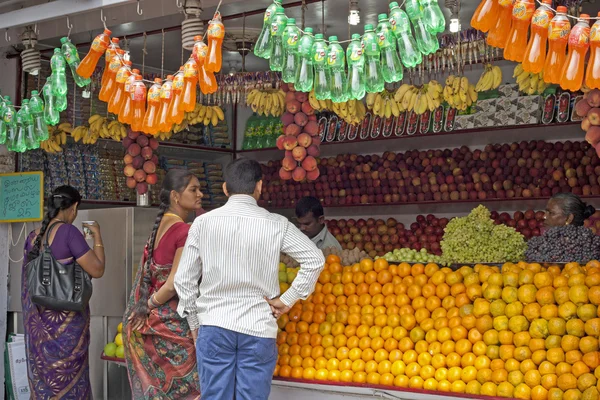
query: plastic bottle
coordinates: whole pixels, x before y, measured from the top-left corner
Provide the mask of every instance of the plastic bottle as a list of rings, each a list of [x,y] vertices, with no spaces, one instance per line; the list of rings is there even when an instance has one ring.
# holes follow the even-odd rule
[[[512,20],[513,0],[498,0],[499,12],[497,16],[496,23],[493,28],[491,28],[486,39],[486,43],[491,46],[503,49],[506,43],[512,24]]]
[[[79,55],[76,48],[70,41],[66,36],[61,39],[61,50],[62,54],[70,68],[72,75],[74,81],[78,87],[84,87],[90,84],[92,80],[82,78],[76,71],[80,63]]]
[[[133,111],[131,93],[136,77],[141,72],[137,69],[133,69],[131,74],[125,83],[124,90],[125,96],[121,104],[122,104],[120,110],[118,114],[118,118],[119,122],[124,123],[131,124],[132,121]]]
[[[66,95],[64,96],[55,96],[54,99],[54,106],[55,108],[59,113],[65,111],[67,108],[67,99]]]
[[[200,86],[203,94],[210,94],[215,93],[218,89],[218,85],[215,77],[213,73],[205,70],[205,66],[202,66],[199,71],[199,76],[198,78],[200,82]]]
[[[543,78],[546,83],[556,84],[560,84],[560,77],[566,56],[566,48],[571,27],[568,17],[566,16],[567,8],[563,6],[557,6],[557,13],[551,21],[548,28],[548,52],[545,59],[545,63],[543,69]]]
[[[600,20],[597,20],[590,29],[590,55],[587,67],[585,79],[585,84],[591,89],[600,89]],[[600,11],[597,16],[600,17]]]
[[[444,32],[445,28],[445,18],[438,4],[438,0],[419,0],[422,10],[424,23],[429,33],[435,36],[438,33]]]
[[[172,125],[169,121],[168,116],[169,107],[171,102],[172,97],[173,79],[173,75],[168,75],[166,81],[162,85],[160,91],[160,106],[158,118],[159,120],[158,128],[160,132],[170,132]]]
[[[8,151],[15,151],[16,139],[16,131],[17,133],[16,124],[16,112],[8,96],[5,96],[5,108],[2,117],[4,124],[6,128],[6,143]]]
[[[189,112],[193,111],[196,105],[196,97],[198,78],[198,73],[197,64],[194,58],[190,57],[184,65],[184,86],[182,94],[182,99],[180,105],[180,111]]]
[[[142,79],[142,76],[136,75],[134,84],[131,90],[132,110],[133,108],[131,126],[132,130],[137,131],[141,131],[143,128],[143,122],[146,110],[146,104],[147,90],[145,84]]]
[[[481,0],[481,2],[477,8],[471,19],[470,23],[471,27],[483,32],[488,32],[491,28],[495,26],[496,22],[497,15],[499,11],[498,6],[498,0]]]
[[[523,61],[527,44],[528,29],[533,15],[535,11],[535,0],[516,0],[514,4],[512,15],[512,23],[504,50],[504,59],[519,62]]]
[[[329,84],[330,80],[330,71],[327,65],[328,46],[325,42],[322,34],[315,34],[315,41],[313,47],[314,75],[315,73],[314,82],[314,87],[315,95],[318,100],[325,100],[331,98],[330,88]]]
[[[384,81],[381,69],[381,64],[380,60],[381,56],[377,37],[373,29],[373,25],[367,23],[364,28],[365,30],[362,41],[362,47],[364,52],[365,66],[365,84],[366,92],[371,93],[380,93],[384,88]]]
[[[52,81],[52,77],[49,77],[43,87],[42,92],[43,94],[45,107],[44,108],[44,120],[48,126],[49,125],[53,126],[59,123],[60,118],[59,111],[55,107],[55,98],[52,87],[53,83]]]
[[[577,24],[572,29],[569,35],[568,44],[568,54],[561,73],[560,85],[564,90],[577,91],[581,88],[583,81],[585,62],[586,55],[589,49],[590,26],[589,25],[589,15],[585,14],[581,14]]]
[[[554,15],[551,9],[552,4],[552,0],[544,0],[542,5],[534,13],[531,22],[531,32],[530,37],[523,59],[522,67],[525,71],[537,74],[541,72],[543,68],[546,56],[546,51],[548,32],[548,27]]]
[[[202,40],[202,36],[195,36],[194,39],[195,43],[192,52],[192,56],[196,62],[196,66],[198,70],[198,76],[199,74],[199,70],[205,63],[206,58],[208,54],[208,47]]]
[[[84,78],[89,78],[93,73],[95,69],[99,59],[104,53],[109,46],[110,40],[111,30],[105,29],[103,33],[97,36],[92,43],[91,47],[88,53],[81,62],[77,69],[77,73]]]
[[[345,71],[345,56],[344,51],[340,44],[339,44],[337,36],[330,36],[329,39],[330,44],[328,49],[327,64],[330,71],[329,88],[331,100],[338,103],[348,101],[347,86],[347,79]]]
[[[287,21],[287,25],[283,33],[284,53],[284,59],[282,71],[282,80],[287,83],[294,83],[295,81],[296,70],[299,64],[298,57],[298,51],[301,35],[300,29],[296,26],[296,22],[294,18],[289,18]]]
[[[284,54],[283,35],[287,22],[287,17],[285,16],[283,7],[278,7],[277,12],[271,24],[271,55],[269,59],[269,66],[272,71],[282,71],[284,62]]]
[[[379,23],[378,24],[376,33],[381,54],[381,62],[382,72],[385,82],[392,83],[400,81],[403,77],[403,68],[399,58],[396,45],[396,41],[386,14],[379,14],[378,19]]]
[[[399,7],[397,2],[392,2],[390,5],[390,14],[389,21],[392,28],[392,31],[397,39],[398,48],[402,63],[406,67],[411,69],[422,62],[422,54],[419,49],[416,41],[412,34],[410,22],[406,13]]]
[[[29,106],[31,114],[33,118],[33,124],[36,138],[40,141],[48,140],[49,135],[47,125],[44,120],[44,103],[36,90],[31,91],[31,97],[29,101]]]
[[[0,97],[0,145],[5,144],[7,135],[7,128],[5,123],[3,119],[3,116],[6,109],[6,103],[5,99],[1,96]]]
[[[313,29],[307,26],[304,30],[304,34],[300,40],[298,50],[299,59],[294,80],[295,81],[294,86],[297,91],[309,92],[313,89],[314,79],[314,75],[312,51],[313,43],[314,45]]]
[[[62,96],[66,95],[68,89],[66,80],[65,69],[66,64],[59,48],[54,48],[54,53],[51,59],[51,67],[52,71],[51,75],[53,80],[53,90],[55,96]]]
[[[160,93],[162,80],[159,78],[155,78],[154,83],[148,91],[147,96],[147,107],[143,119],[142,128],[141,130],[146,133],[154,135],[158,133],[159,129],[159,119],[160,97]]]
[[[422,54],[427,55],[436,52],[439,48],[439,43],[437,37],[429,32],[424,22],[424,16],[418,0],[406,0],[405,4],[406,12],[408,15],[415,31],[415,37],[418,47]]]
[[[125,84],[127,80],[131,74],[131,61],[125,59],[124,63],[125,65],[121,66],[118,71],[115,78],[116,86],[112,96],[109,101],[108,111],[114,114],[118,114],[121,108],[122,103],[127,96],[125,92]]]
[[[221,20],[221,14],[217,12],[209,24],[207,32],[208,38],[208,47],[209,47],[207,59],[205,63],[205,69],[209,72],[216,73],[221,70],[222,62],[222,44],[225,34],[225,28]]]
[[[271,25],[272,21],[276,14],[277,8],[281,6],[280,2],[274,1],[266,10],[264,15],[263,22],[263,27],[261,32],[258,38],[254,48],[254,54],[258,57],[266,59],[270,58],[272,46],[271,39]]]
[[[107,77],[105,82],[104,82],[99,94],[99,98],[101,101],[108,102],[112,97],[116,88],[116,77],[119,70],[123,65],[122,58],[124,51],[119,48],[113,55],[109,65],[106,73]]]
[[[24,99],[18,112],[16,117],[17,123],[17,136],[22,140],[18,140],[16,152],[22,152],[28,150],[39,148],[39,141],[35,137],[33,122],[30,112],[28,99]]]
[[[180,104],[182,100],[182,95],[184,84],[184,74],[183,67],[180,67],[179,71],[175,74],[173,82],[172,91],[173,91],[172,96],[173,97],[169,108],[168,115],[169,120],[171,124],[177,124],[181,123],[184,117],[184,112],[180,110]],[[204,65],[202,69],[204,72]]]
[[[105,60],[105,65],[103,71],[101,83],[102,88],[106,83],[106,81],[110,73],[109,70],[109,66],[112,60],[118,49],[120,49],[119,42],[119,38],[112,38],[110,43],[104,54]]]
[[[352,40],[347,49],[346,54],[348,67],[347,90],[348,98],[351,99],[360,100],[364,97],[366,92],[364,74],[365,60],[359,34],[352,34]]]

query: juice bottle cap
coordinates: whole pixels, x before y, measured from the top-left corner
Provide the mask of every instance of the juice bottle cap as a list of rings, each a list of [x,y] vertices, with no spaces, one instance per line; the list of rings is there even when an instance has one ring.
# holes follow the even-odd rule
[[[567,11],[567,7],[563,6],[558,6],[557,8],[557,12],[560,13],[566,13]]]
[[[140,71],[137,69],[133,69],[132,72],[134,74],[139,74]]]
[[[295,24],[296,21],[295,18],[288,18],[287,23],[288,25],[292,25]]]
[[[70,40],[66,37],[62,37],[60,40],[61,44],[63,44],[69,41]]]
[[[550,6],[552,5],[552,0],[543,0],[543,3]]]
[[[578,19],[583,20],[589,20],[590,16],[587,14],[580,14],[580,18]]]
[[[23,99],[22,101],[22,105],[27,105],[29,102],[29,100],[27,99]]]
[[[38,91],[36,90],[32,90],[31,95],[34,96],[38,95]]]
[[[173,75],[167,75],[167,80],[173,80]]]
[[[600,10],[597,15],[599,18],[600,16]]]
[[[280,6],[279,5],[276,9],[276,13],[284,13],[285,11],[284,7]]]
[[[390,10],[395,8],[398,7],[398,3],[396,2],[392,2],[389,4]]]
[[[336,36],[330,36],[329,39],[330,42],[336,42],[338,41],[338,37]]]
[[[196,41],[200,41],[202,40],[202,36],[200,35],[196,35],[198,36],[194,36],[193,40]]]
[[[112,32],[108,29],[105,29],[103,33],[106,35],[111,35]]]
[[[364,26],[365,32],[368,31],[373,30],[373,25],[371,24],[367,24]]]
[[[353,34],[352,37],[353,41],[354,40],[360,39],[360,34]]]
[[[304,30],[305,33],[313,33],[313,28],[310,27],[306,27]]]
[[[315,39],[320,40],[322,40],[324,38],[323,34],[316,34],[315,37]]]
[[[380,21],[384,20],[388,18],[387,14],[383,13],[384,14],[379,14],[378,17],[378,21]]]

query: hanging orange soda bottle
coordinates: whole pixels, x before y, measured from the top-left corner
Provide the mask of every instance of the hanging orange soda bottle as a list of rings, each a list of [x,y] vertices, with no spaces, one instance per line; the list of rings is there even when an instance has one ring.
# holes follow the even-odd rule
[[[498,6],[498,0],[482,0],[471,19],[471,26],[476,29],[483,32],[487,32],[496,25],[496,21],[497,15],[499,11]]]
[[[124,65],[120,67],[117,73],[115,81],[116,81],[116,87],[113,95],[109,102],[108,111],[116,115],[121,109],[122,103],[126,96],[125,89],[125,84],[127,80],[131,74],[131,61],[125,60]]]
[[[196,62],[198,70],[205,64],[205,61],[208,54],[208,47],[202,40],[202,36],[195,36],[194,39],[195,43],[192,52],[192,56]]]
[[[524,56],[522,66],[525,71],[536,74],[540,73],[542,70],[544,65],[546,54],[546,49],[548,33],[548,29],[550,22],[554,15],[551,9],[552,4],[552,0],[543,0],[543,4],[537,9],[533,15],[531,23],[531,32],[530,37]]]
[[[141,72],[137,69],[133,69],[130,77],[126,80],[124,89],[125,93],[125,97],[122,102],[122,105],[119,112],[119,122],[124,123],[131,124],[132,122],[133,111],[131,95],[131,91],[135,82],[135,78]]]
[[[119,44],[119,38],[111,38],[111,42],[106,50],[105,55],[105,66],[103,71],[101,83],[101,87],[104,86],[109,74],[109,66],[112,60],[112,57],[116,54],[116,50],[120,48],[118,42]]]
[[[589,15],[585,14],[581,14],[577,24],[574,26],[569,35],[568,44],[568,54],[561,73],[560,85],[564,90],[576,91],[580,89],[583,82],[585,58],[590,46],[589,41],[590,34],[589,19]]]
[[[158,133],[159,114],[160,102],[160,93],[162,80],[159,78],[155,78],[154,83],[148,91],[147,96],[147,106],[142,125],[142,131],[146,133],[154,135]]]
[[[203,94],[211,94],[217,91],[218,87],[214,73],[206,71],[205,66],[201,66],[199,73],[199,81],[201,90]]]
[[[143,127],[143,122],[146,110],[146,98],[147,90],[141,75],[136,75],[134,84],[131,90],[131,97],[133,113],[132,118],[131,126],[133,131],[142,131]]]
[[[111,30],[105,29],[103,33],[97,36],[92,43],[91,47],[88,53],[81,62],[77,68],[76,72],[80,76],[85,79],[90,78],[93,73],[100,58],[104,53],[108,47],[110,42],[110,38]]]
[[[107,70],[108,72],[106,81],[103,85],[99,94],[99,99],[102,101],[107,102],[111,99],[115,89],[116,89],[116,77],[117,73],[123,64],[122,63],[122,59],[124,52],[123,50],[119,48],[115,52],[109,65]]]
[[[207,32],[208,38],[208,57],[205,63],[205,68],[207,72],[215,73],[221,71],[222,61],[222,44],[225,34],[225,28],[221,20],[221,16],[220,12],[217,12],[209,24]]]
[[[196,96],[198,79],[198,75],[197,64],[194,58],[190,57],[184,65],[184,85],[181,103],[180,104],[180,111],[190,112],[193,111],[196,105]]]
[[[159,118],[159,123],[158,128],[160,132],[170,132],[172,125],[169,121],[168,114],[170,104],[172,99],[173,77],[172,75],[168,75],[166,81],[162,84],[160,92],[160,101],[161,101],[158,118]]]
[[[590,31],[590,36],[589,40],[590,44],[590,56],[587,67],[585,82],[586,86],[592,89],[600,89],[600,20],[597,20],[593,25]],[[597,16],[600,17],[600,11]]]
[[[548,28],[548,51],[543,69],[543,76],[544,82],[551,84],[560,84],[560,77],[566,56],[566,48],[571,27],[568,17],[566,16],[567,8],[564,6],[558,6],[556,15],[552,19]]]
[[[522,63],[524,56],[527,43],[527,37],[529,25],[531,21],[532,16],[535,11],[535,4],[534,0],[516,0],[513,8],[512,17],[512,25],[504,49],[504,59]]]
[[[499,10],[495,25],[490,30],[486,39],[487,44],[491,46],[503,49],[505,45],[508,34],[511,28],[512,20],[513,0],[498,0]]]
[[[184,86],[184,77],[183,66],[179,70],[174,77],[172,89],[172,99],[169,107],[168,114],[169,122],[172,124],[177,124],[181,123],[184,117],[184,112],[180,110],[180,104],[182,100],[182,94]]]

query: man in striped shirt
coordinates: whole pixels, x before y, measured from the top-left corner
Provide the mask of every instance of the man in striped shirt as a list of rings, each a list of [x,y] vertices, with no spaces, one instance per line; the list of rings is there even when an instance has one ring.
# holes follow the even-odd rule
[[[174,282],[179,298],[178,313],[187,319],[196,341],[198,367],[203,400],[256,400],[267,400],[270,392],[272,375],[277,361],[277,317],[288,311],[299,299],[305,299],[312,293],[325,261],[321,251],[285,217],[270,213],[256,204],[262,190],[262,173],[260,165],[254,160],[237,159],[226,168],[224,190],[230,200],[223,207],[199,216],[190,229]],[[279,298],[278,265],[281,252],[288,254],[301,264],[300,270],[289,290]]]

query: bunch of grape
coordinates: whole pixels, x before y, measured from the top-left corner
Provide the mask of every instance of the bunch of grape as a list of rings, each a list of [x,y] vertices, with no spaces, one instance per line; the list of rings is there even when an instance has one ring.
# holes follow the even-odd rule
[[[442,258],[446,264],[463,263],[479,263],[483,262],[492,263],[514,262],[522,260],[526,249],[526,244],[523,236],[514,229],[502,224],[496,225],[490,216],[490,211],[481,204],[473,210],[468,216],[452,219],[445,228],[445,232],[441,242]]]
[[[441,256],[436,255],[427,253],[427,249],[423,248],[419,251],[409,248],[403,248],[399,249],[396,249],[392,252],[386,253],[382,258],[389,262],[394,263],[402,262],[417,263],[435,263],[439,265],[444,265],[443,261]]]
[[[545,232],[543,236],[532,238],[528,243],[528,248],[526,252],[526,260],[537,262],[573,262],[586,263],[592,260],[600,260],[600,237],[595,235],[591,230],[585,227],[579,227],[571,225],[550,228]]]

